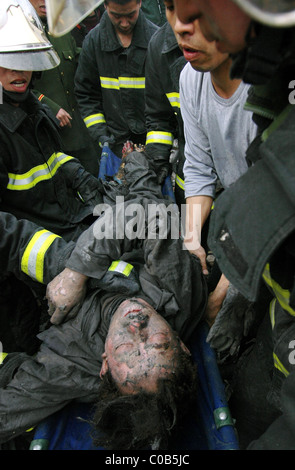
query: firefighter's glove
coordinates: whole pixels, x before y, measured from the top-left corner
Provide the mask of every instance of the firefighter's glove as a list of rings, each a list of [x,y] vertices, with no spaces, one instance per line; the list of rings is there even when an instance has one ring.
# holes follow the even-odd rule
[[[138,276],[134,268],[131,264],[121,260],[116,260],[118,261],[113,261],[105,275],[98,281],[94,282],[96,286],[106,291],[114,292],[122,294],[131,295],[135,295],[139,291],[140,287]]]
[[[115,137],[113,135],[109,136],[103,136],[105,135],[101,136],[100,135],[99,141],[99,145],[102,149],[105,145],[109,145],[107,146],[111,147],[111,145],[115,143]]]
[[[97,178],[91,174],[86,171],[87,170],[80,169],[77,174],[75,180],[77,189],[77,193],[80,200],[84,203],[88,202],[92,202],[94,205],[99,204],[103,202],[103,196],[105,192],[105,188],[103,183],[100,178]]]
[[[46,297],[48,301],[48,313],[51,317],[51,323],[55,324],[59,324],[76,316],[82,304],[85,297],[87,285],[87,277],[84,275],[68,268],[66,268],[47,285]]]
[[[163,165],[157,173],[157,176],[158,184],[161,185],[163,184],[165,180],[169,173],[169,165],[165,165],[164,167]]]
[[[216,352],[225,359],[231,356],[232,357],[237,355],[239,351],[242,339],[248,335],[250,327],[253,324],[255,313],[252,303],[243,297],[231,283],[228,288],[227,293],[220,310],[217,315],[216,319],[208,334],[207,341]]]

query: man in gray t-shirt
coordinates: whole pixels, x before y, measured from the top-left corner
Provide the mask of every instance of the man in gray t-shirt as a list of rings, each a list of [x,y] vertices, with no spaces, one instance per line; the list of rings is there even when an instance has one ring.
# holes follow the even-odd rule
[[[210,214],[215,195],[217,180],[225,188],[234,182],[247,170],[246,155],[246,150],[256,134],[256,127],[252,119],[252,114],[242,109],[246,100],[248,88],[241,80],[230,80],[231,59],[228,54],[217,49],[216,43],[207,41],[200,30],[198,18],[184,25],[177,17],[173,0],[165,0],[166,12],[167,19],[173,30],[179,45],[188,63],[184,68],[180,76],[180,108],[184,124],[185,142],[185,158],[184,171],[186,206],[185,235],[185,243],[188,250],[198,256],[202,265],[204,274],[207,274],[206,253],[201,244],[201,232],[205,222]],[[222,275],[219,284],[209,299],[207,314],[213,322],[219,310],[226,294],[228,286],[228,280]]]
[[[242,108],[247,98],[248,88],[242,81],[231,96],[224,98],[217,93],[213,83],[211,73],[200,73],[193,69],[188,63],[182,71],[180,82],[181,104],[182,115],[185,125],[186,146],[185,151],[185,198],[201,195],[215,199],[216,183],[218,178],[223,188],[227,188],[241,176],[247,169],[245,154],[250,142],[256,137],[256,126],[252,119],[252,113],[246,111]]]

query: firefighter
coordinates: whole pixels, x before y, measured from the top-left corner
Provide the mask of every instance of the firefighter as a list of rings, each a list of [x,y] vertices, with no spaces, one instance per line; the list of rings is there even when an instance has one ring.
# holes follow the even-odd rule
[[[44,228],[47,232],[43,234],[41,238],[33,237],[26,253],[27,263],[23,262],[24,274],[30,276],[30,272],[37,272],[38,276],[33,279],[39,282],[33,285],[34,295],[42,302],[44,295],[44,287],[39,281],[42,277],[42,257],[56,236],[61,236],[68,242],[75,239],[89,225],[95,205],[101,201],[102,197],[99,191],[100,183],[96,178],[86,172],[78,161],[60,151],[60,142],[54,116],[40,103],[31,91],[32,76],[34,71],[47,70],[58,65],[59,59],[52,46],[47,40],[35,11],[28,1],[5,0],[2,4],[0,59],[0,72],[3,91],[3,103],[0,108],[0,146],[1,150],[0,167],[0,210],[19,219],[24,219]],[[7,330],[14,315],[19,315],[12,306],[11,299],[18,298],[19,286],[14,287],[15,277],[2,271],[1,303],[6,306],[2,308],[2,318],[5,311],[9,320]],[[18,306],[29,312],[36,312],[36,308],[26,309],[26,296]],[[18,338],[23,337],[16,325],[15,333]],[[0,341],[6,333],[2,324]],[[30,300],[32,296],[31,287],[27,289]],[[35,325],[35,313],[32,320]],[[16,230],[15,237],[20,236]],[[21,31],[21,35],[16,34]]]
[[[149,45],[146,64],[146,109],[145,107],[146,116],[147,136],[145,149],[150,161],[152,167],[157,172],[159,184],[162,184],[168,174],[175,170],[175,196],[177,204],[180,206],[185,203],[184,192],[184,179],[183,174],[184,152],[184,146],[183,123],[180,110],[179,87],[179,76],[186,62],[178,45],[173,30],[167,21],[155,34],[151,40]],[[177,162],[171,162],[171,153],[176,139],[177,141]]]
[[[294,134],[295,118],[294,99],[295,1],[221,0],[189,0],[185,2],[175,0],[177,14],[183,23],[197,17],[207,39],[216,40],[219,50],[231,53],[234,58],[231,75],[253,85],[244,107],[253,112],[253,117],[259,129],[258,137],[248,146],[247,157],[250,167],[242,177],[222,194],[216,205],[210,226],[209,243],[223,272],[239,291],[251,301],[256,299],[262,282],[266,283],[273,296],[269,309],[257,333],[255,346],[242,357],[233,380],[232,411],[237,420],[237,425],[242,446],[251,449],[295,449],[295,403],[294,399],[295,381],[294,341],[295,329],[295,284],[294,236],[295,230],[294,167]],[[224,336],[226,327],[220,327],[220,334]]]
[[[114,153],[121,159],[123,146],[127,140],[131,140],[134,144],[145,144],[146,136],[146,131],[144,111],[145,101],[145,63],[148,44],[151,37],[158,27],[146,19],[140,8],[141,0],[125,0],[123,3],[115,0],[105,2],[106,10],[99,23],[87,36],[84,41],[75,78],[75,91],[80,111],[91,136],[94,142],[102,147],[107,142]]]

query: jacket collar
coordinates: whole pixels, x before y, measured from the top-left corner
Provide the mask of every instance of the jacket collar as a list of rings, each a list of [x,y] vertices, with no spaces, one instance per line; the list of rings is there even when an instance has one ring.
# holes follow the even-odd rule
[[[164,41],[162,49],[162,53],[168,53],[178,47],[179,47],[174,33],[169,23],[167,22],[166,22],[163,27],[164,31],[165,31],[164,36]]]
[[[276,118],[288,104],[288,94],[291,92],[288,86],[293,77],[293,69],[283,68],[285,69],[279,69],[273,77],[263,85],[253,85],[249,90],[247,101],[245,105],[245,109],[248,110],[261,117],[272,120]]]
[[[99,27],[101,38],[102,50],[106,52],[110,52],[122,48],[122,46],[116,34],[115,29],[110,20],[107,12],[104,12],[98,27]],[[148,43],[150,38],[148,26],[147,21],[144,16],[144,14],[140,10],[139,15],[137,22],[133,31],[133,35],[131,45],[137,47],[147,49]]]
[[[4,101],[0,108],[0,124],[6,128],[9,132],[15,132],[17,129],[27,117],[28,115],[24,109],[20,106],[16,107]],[[31,91],[26,102],[30,104],[30,108],[33,113],[40,110],[40,105],[36,97],[35,97]]]

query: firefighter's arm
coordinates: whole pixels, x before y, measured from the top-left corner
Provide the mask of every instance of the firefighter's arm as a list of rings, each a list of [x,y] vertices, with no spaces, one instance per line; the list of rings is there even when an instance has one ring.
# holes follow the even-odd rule
[[[173,143],[174,135],[177,124],[173,109],[161,85],[161,79],[159,76],[159,68],[154,60],[153,43],[150,42],[147,55],[145,73],[146,78],[145,91],[145,112],[147,133],[146,146],[146,150],[151,166],[158,172],[164,168],[168,169],[170,166],[169,161],[170,153]]]
[[[104,111],[101,87],[99,76],[99,71],[97,67],[95,56],[95,45],[94,45],[91,37],[86,36],[79,59],[77,70],[75,76],[75,93],[81,115],[90,134],[95,143],[100,143],[100,136],[108,136],[107,126]]]
[[[75,245],[73,242],[68,243],[59,236],[27,220],[23,219],[19,220],[11,214],[5,212],[1,212],[0,225],[0,250],[1,254],[0,261],[0,268],[3,273],[13,273],[16,277],[21,278],[28,276],[35,281],[45,284],[49,282],[60,272],[64,269],[65,263],[73,249]]]

